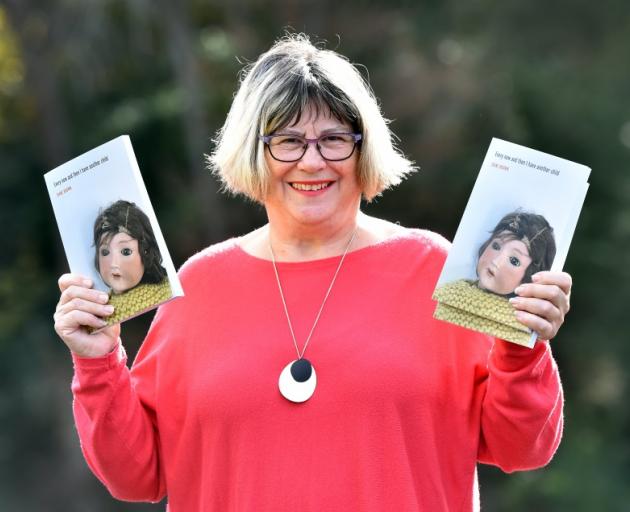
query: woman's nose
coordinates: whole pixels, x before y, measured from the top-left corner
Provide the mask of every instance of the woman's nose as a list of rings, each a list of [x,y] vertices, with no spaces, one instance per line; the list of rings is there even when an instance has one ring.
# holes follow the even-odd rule
[[[325,166],[326,162],[320,153],[318,148],[315,143],[309,143],[305,153],[299,161],[298,163],[298,167],[306,171],[310,171],[311,172],[319,170]]]

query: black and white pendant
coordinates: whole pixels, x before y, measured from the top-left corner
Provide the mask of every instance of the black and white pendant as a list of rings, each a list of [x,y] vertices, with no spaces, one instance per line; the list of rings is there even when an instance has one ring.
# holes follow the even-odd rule
[[[287,400],[297,403],[303,402],[309,399],[314,393],[316,386],[316,373],[314,368],[310,362],[304,358],[300,358],[289,363],[283,370],[280,375],[278,384],[280,392]]]

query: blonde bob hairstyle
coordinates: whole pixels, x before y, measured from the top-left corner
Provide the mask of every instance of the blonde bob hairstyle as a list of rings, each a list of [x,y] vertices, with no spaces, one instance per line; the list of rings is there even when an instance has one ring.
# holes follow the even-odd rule
[[[395,145],[393,135],[380,111],[377,101],[368,84],[355,67],[344,57],[333,51],[316,48],[305,34],[291,34],[280,39],[254,63],[245,67],[242,72],[240,86],[236,94],[224,125],[217,134],[214,151],[208,158],[209,167],[221,180],[225,189],[235,194],[243,194],[256,202],[264,203],[268,188],[269,172],[264,155],[264,145],[258,136],[272,134],[280,129],[296,124],[310,109],[316,115],[323,114],[349,124],[355,132],[363,135],[359,144],[358,179],[364,199],[369,201],[388,188],[397,184],[409,173],[415,170],[412,162],[405,158]]]

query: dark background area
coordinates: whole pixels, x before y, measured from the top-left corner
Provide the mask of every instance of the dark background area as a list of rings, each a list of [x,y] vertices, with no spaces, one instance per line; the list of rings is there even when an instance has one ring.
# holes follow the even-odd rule
[[[56,279],[68,269],[42,176],[46,171],[124,132],[130,135],[154,207],[176,266],[207,245],[243,233],[265,222],[263,209],[249,202],[220,194],[203,161],[213,135],[225,119],[242,62],[255,60],[288,27],[311,34],[369,70],[369,78],[405,154],[417,162],[422,170],[366,207],[365,211],[405,225],[432,229],[452,239],[491,137],[495,136],[592,166],[591,185],[565,268],[575,278],[571,313],[553,345],[566,392],[565,437],[554,460],[544,470],[506,475],[495,468],[480,466],[482,507],[486,510],[626,511],[630,500],[630,414],[626,401],[630,352],[627,318],[630,276],[630,5],[627,0],[532,2],[468,1],[333,1],[243,0],[219,1],[115,0],[5,0],[0,3],[0,224],[3,249],[0,253],[0,511],[99,511],[164,510],[164,505],[116,503],[90,473],[82,458],[71,415],[71,359],[53,330],[52,316],[58,297]],[[148,314],[124,324],[124,342],[133,357],[153,315]]]

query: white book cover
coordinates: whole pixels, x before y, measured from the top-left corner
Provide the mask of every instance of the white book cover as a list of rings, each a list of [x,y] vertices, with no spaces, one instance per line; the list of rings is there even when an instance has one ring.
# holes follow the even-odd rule
[[[562,271],[588,187],[589,168],[580,164],[493,137],[482,165],[433,295],[434,299],[438,302],[434,317],[532,348],[538,335],[518,322],[509,300],[518,284],[529,282],[532,274],[542,270]]]
[[[129,137],[123,135],[93,149],[46,173],[44,177],[71,272],[91,278],[95,288],[107,292],[116,311],[107,319],[109,325],[121,322],[150,310],[175,297],[182,296],[183,292],[142,178]]]

